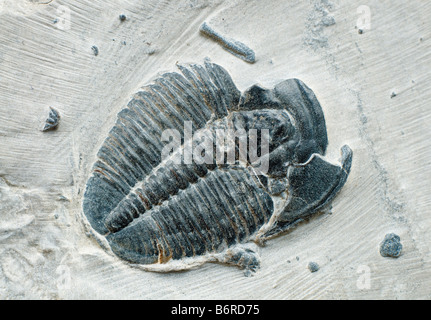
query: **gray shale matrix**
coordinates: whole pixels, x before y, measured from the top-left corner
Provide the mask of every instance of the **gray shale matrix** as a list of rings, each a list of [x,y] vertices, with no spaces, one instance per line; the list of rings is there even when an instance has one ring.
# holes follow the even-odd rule
[[[221,66],[207,62],[203,65],[178,65],[182,73],[166,73],[136,94],[124,109],[119,112],[117,120],[100,149],[85,191],[82,210],[94,230],[105,236],[113,252],[124,260],[137,264],[158,265],[195,260],[199,258],[214,257],[216,261],[236,265],[249,271],[254,271],[260,266],[258,253],[246,246],[253,242],[258,243],[280,234],[328,206],[335,195],[343,186],[349,174],[352,160],[352,150],[347,146],[341,147],[341,165],[331,164],[323,158],[328,144],[325,121],[322,109],[313,92],[302,81],[295,79],[285,80],[269,90],[255,84],[241,94],[226,71]],[[213,135],[216,128],[220,128],[269,129],[269,168],[267,174],[255,175],[252,163],[237,162],[233,164],[174,164],[173,158],[162,161],[161,156],[164,145],[161,140],[162,131],[175,128],[184,137],[184,121],[191,121],[194,129]],[[181,152],[185,141],[176,148]]]

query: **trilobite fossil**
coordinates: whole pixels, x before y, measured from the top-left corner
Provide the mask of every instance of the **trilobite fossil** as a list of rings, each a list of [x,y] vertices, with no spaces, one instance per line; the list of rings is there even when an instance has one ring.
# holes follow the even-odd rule
[[[258,243],[282,233],[328,206],[335,195],[342,188],[349,174],[352,160],[352,150],[347,146],[341,147],[340,165],[330,164],[324,157],[328,142],[323,111],[313,92],[301,80],[291,79],[283,81],[270,90],[255,84],[241,94],[227,72],[220,66],[207,61],[204,65],[192,64],[178,66],[181,73],[166,73],[137,93],[125,108],[119,112],[116,123],[101,146],[84,194],[83,211],[92,228],[105,237],[111,249],[118,257],[135,264],[166,267],[160,270],[172,270],[174,265],[181,269],[198,262],[215,261],[232,264],[254,271],[259,265],[259,257],[251,243]],[[229,148],[221,150],[234,152],[234,161],[222,163],[215,161],[185,163],[185,146],[191,143],[186,136],[185,123],[189,123],[196,132],[202,132],[216,140],[217,129],[226,129],[263,132],[267,130],[269,138],[267,157],[269,163],[266,171],[256,171],[257,165],[247,156],[241,155],[239,139],[234,136]],[[182,137],[166,157],[161,157],[166,144],[161,137],[166,130],[176,130]],[[204,151],[214,161],[218,152]],[[262,135],[258,144],[262,150],[263,142]],[[251,147],[250,136],[245,145]]]

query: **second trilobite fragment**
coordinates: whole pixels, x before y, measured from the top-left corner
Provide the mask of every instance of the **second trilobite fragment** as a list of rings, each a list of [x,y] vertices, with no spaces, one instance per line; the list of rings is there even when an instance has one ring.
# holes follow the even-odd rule
[[[182,73],[167,73],[135,95],[126,108],[119,113],[117,120],[100,149],[85,191],[83,209],[90,224],[99,233],[105,236],[113,252],[123,259],[133,263],[160,266],[183,260],[184,266],[196,259],[234,264],[254,271],[259,265],[259,256],[249,244],[279,234],[327,206],[344,184],[350,171],[352,152],[348,146],[342,147],[340,165],[331,164],[323,158],[328,144],[323,111],[313,92],[301,80],[291,79],[282,82],[268,90],[256,84],[241,94],[226,71],[218,65],[207,62],[203,65],[184,65],[179,67]],[[171,143],[171,153],[164,153],[167,144],[162,137],[167,132],[177,132],[176,143]],[[204,148],[198,143],[202,139],[213,143]],[[215,142],[226,141],[222,148]],[[224,134],[219,141],[220,132]]]

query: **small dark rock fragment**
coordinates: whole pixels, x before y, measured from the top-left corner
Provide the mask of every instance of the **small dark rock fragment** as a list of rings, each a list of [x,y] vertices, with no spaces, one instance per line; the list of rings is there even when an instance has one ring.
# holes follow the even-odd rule
[[[400,241],[400,237],[393,233],[391,233],[386,235],[384,239],[380,245],[380,253],[382,257],[389,257],[398,258],[401,254],[402,249],[402,245]]]
[[[392,92],[391,97],[391,99],[397,96],[398,95],[394,92]]]
[[[92,49],[95,56],[98,56],[99,52],[99,50],[97,46],[92,46],[91,49]]]
[[[363,34],[364,33],[363,29],[359,29],[358,32],[359,34]]]
[[[50,106],[50,111],[49,116],[46,120],[46,122],[44,128],[41,130],[44,132],[53,130],[57,129],[59,123],[60,117],[58,111],[51,107]]]
[[[119,18],[121,22],[124,22],[127,18],[124,14],[120,14],[122,15],[119,15]]]
[[[309,262],[308,267],[308,268],[312,273],[316,272],[320,269],[319,265],[315,262]]]

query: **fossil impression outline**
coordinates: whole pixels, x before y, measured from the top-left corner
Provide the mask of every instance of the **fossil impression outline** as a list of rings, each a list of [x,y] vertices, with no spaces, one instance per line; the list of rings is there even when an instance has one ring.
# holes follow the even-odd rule
[[[116,123],[101,146],[84,194],[83,211],[92,228],[106,238],[112,251],[119,257],[131,263],[148,266],[149,270],[164,271],[187,268],[194,265],[214,261],[236,265],[249,271],[255,271],[261,263],[255,245],[281,234],[329,205],[348,177],[352,161],[352,151],[347,145],[341,148],[340,164],[332,164],[324,159],[328,142],[323,111],[313,92],[299,79],[290,79],[280,82],[271,90],[256,84],[242,93],[238,90],[227,71],[220,66],[207,61],[204,65],[192,64],[178,66],[182,73],[166,73],[136,94],[126,107],[119,112]],[[194,129],[214,137],[217,128],[268,129],[270,138],[269,149],[269,169],[267,173],[255,174],[253,164],[248,161],[237,161],[233,164],[185,164],[161,158],[163,146],[161,138],[163,130],[174,129],[184,135],[183,125],[187,121],[191,122]],[[177,150],[182,150],[186,142],[183,138]],[[234,151],[238,156],[238,145],[233,144]]]

